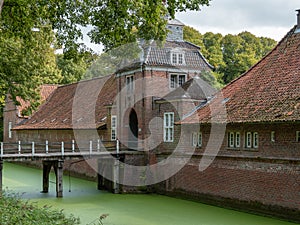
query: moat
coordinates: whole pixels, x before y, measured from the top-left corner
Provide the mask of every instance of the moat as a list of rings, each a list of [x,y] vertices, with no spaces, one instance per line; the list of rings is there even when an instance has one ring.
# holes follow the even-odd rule
[[[194,202],[159,195],[133,194],[113,194],[103,191],[97,190],[95,182],[64,176],[64,198],[56,198],[55,187],[55,176],[51,173],[50,180],[50,188],[47,194],[40,193],[42,187],[41,170],[26,167],[9,163],[4,163],[3,180],[3,188],[20,194],[22,198],[36,203],[41,206],[50,205],[54,208],[63,209],[66,214],[72,214],[80,219],[82,224],[89,224],[98,219],[101,214],[110,214],[103,222],[104,225],[288,225],[296,224],[280,220],[236,211]]]

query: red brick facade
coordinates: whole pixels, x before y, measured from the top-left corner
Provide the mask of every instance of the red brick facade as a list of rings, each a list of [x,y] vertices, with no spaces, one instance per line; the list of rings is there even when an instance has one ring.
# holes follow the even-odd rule
[[[148,187],[148,190],[195,199],[216,204],[276,215],[300,222],[300,141],[299,98],[299,51],[300,35],[291,31],[272,52],[239,78],[228,85],[217,94],[211,89],[199,84],[203,72],[211,68],[199,51],[198,47],[186,42],[167,42],[164,48],[160,49],[155,45],[151,45],[143,63],[118,71],[114,75],[59,87],[48,101],[27,121],[15,128],[15,140],[43,142],[69,142],[75,138],[73,127],[79,133],[80,139],[87,141],[99,139],[110,142],[112,134],[112,116],[116,116],[116,137],[121,143],[121,150],[145,150],[136,154],[126,154],[120,161],[133,165],[152,165],[165,159],[178,147],[179,156],[191,158],[178,173],[162,182]],[[98,162],[98,169],[103,171],[99,178],[99,186],[115,190],[117,184],[107,180],[106,175],[116,182],[116,165],[113,159],[102,158]],[[71,164],[74,162],[67,162],[67,168],[90,177],[95,177],[97,171],[93,170],[85,163]],[[170,57],[174,48],[186,53],[186,63],[179,66],[170,64]],[[84,85],[79,97],[83,102],[78,113],[72,119],[74,96],[78,85]],[[185,75],[186,81],[182,86],[183,91],[171,89],[172,73],[179,84],[180,75]],[[118,170],[118,181],[134,179],[130,171],[123,170],[121,165]],[[89,89],[93,89],[93,94],[99,93],[94,109],[89,101]],[[201,146],[193,147],[193,136],[195,132],[201,134]],[[212,160],[203,171],[199,169],[199,164],[204,157]],[[117,188],[125,192],[137,192],[138,188],[126,185]],[[175,113],[167,124],[173,126],[167,127],[165,120],[165,113]],[[7,118],[12,117],[8,109],[3,116]],[[217,118],[216,124],[211,123],[213,115]],[[95,117],[93,122],[87,119],[91,114]],[[217,96],[223,94],[220,102]],[[216,131],[210,131],[213,125]],[[227,111],[222,112],[223,105]],[[217,105],[216,110],[211,109]]]

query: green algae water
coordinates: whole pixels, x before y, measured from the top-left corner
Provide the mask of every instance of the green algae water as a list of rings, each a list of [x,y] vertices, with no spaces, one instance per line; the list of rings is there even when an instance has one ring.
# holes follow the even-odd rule
[[[296,224],[271,218],[244,213],[190,201],[183,200],[159,195],[112,194],[104,191],[97,190],[96,183],[84,180],[73,178],[69,181],[69,177],[64,176],[64,197],[57,199],[55,191],[55,176],[51,174],[48,194],[40,193],[42,186],[42,171],[40,170],[26,167],[9,163],[4,163],[3,178],[3,188],[20,194],[22,198],[36,203],[40,206],[49,205],[56,209],[63,209],[66,214],[72,214],[76,217],[80,218],[82,224],[96,224],[98,218],[103,214],[110,214],[102,221],[104,225],[289,225]]]

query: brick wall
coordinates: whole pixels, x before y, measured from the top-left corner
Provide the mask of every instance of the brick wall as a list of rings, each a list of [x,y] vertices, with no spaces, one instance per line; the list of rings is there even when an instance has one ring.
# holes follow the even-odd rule
[[[221,143],[221,148],[213,162],[205,171],[199,171],[199,165],[202,155],[206,149],[207,144],[210,137],[211,126],[208,125],[199,127],[203,138],[203,145],[195,149],[194,155],[187,165],[176,174],[165,182],[156,185],[157,191],[171,195],[187,197],[210,203],[237,208],[279,216],[288,219],[292,219],[299,222],[300,202],[300,143],[296,141],[296,131],[299,130],[299,124],[295,123],[285,124],[228,124],[226,130],[224,139]],[[257,149],[249,149],[245,148],[244,139],[244,134],[249,131],[254,132],[258,132],[259,140]],[[241,133],[241,148],[229,148],[228,145],[227,133],[233,131],[237,131]],[[171,152],[175,148],[168,143],[164,143],[158,148],[156,158],[161,161],[165,156],[166,152]],[[186,143],[191,142],[191,130],[196,129],[191,126],[185,126],[188,128],[184,132],[186,136]],[[271,141],[271,131],[275,131],[275,142]],[[180,125],[175,128],[179,129]]]

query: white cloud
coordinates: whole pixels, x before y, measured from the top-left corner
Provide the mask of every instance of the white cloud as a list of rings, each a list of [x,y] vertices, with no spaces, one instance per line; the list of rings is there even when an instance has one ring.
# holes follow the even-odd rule
[[[296,24],[296,14],[295,10],[300,8],[300,0],[212,0],[210,6],[201,8],[203,9],[199,12],[178,13],[177,18],[187,25],[191,26],[197,29],[202,33],[210,31],[216,33],[229,34],[227,33],[235,34],[246,30],[258,36],[270,37],[278,41]]]

